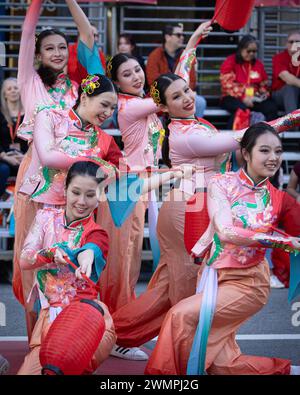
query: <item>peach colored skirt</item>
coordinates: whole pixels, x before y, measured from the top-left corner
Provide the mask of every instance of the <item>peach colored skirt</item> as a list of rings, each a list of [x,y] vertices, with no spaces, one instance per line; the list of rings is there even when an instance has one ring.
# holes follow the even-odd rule
[[[39,354],[42,342],[46,335],[51,325],[49,321],[49,308],[41,311],[33,332],[30,343],[30,350],[17,374],[20,375],[41,375],[41,367],[39,358]],[[95,300],[103,309],[105,313],[104,317],[105,321],[106,329],[102,339],[94,355],[89,368],[86,374],[90,374],[96,370],[105,359],[107,359],[116,341],[116,336],[112,319],[106,306],[102,303]]]
[[[107,201],[99,203],[97,218],[97,223],[101,225],[106,231],[109,237],[109,249],[106,266],[100,278],[100,298],[108,307],[111,313],[114,312],[131,301],[135,299],[134,289],[139,277],[141,264],[141,257],[144,227],[145,213],[147,202],[139,200],[131,214],[120,228],[115,227],[110,212]]]
[[[113,318],[115,325],[119,345],[128,347],[139,346],[157,336],[165,316],[170,308],[179,301],[194,294],[196,290],[196,283],[199,266],[195,265],[192,258],[187,253],[184,244],[184,228],[186,201],[188,197],[178,190],[174,188],[169,194],[168,201],[164,202],[159,212],[157,230],[157,234],[159,242],[161,255],[159,264],[149,283],[146,291],[139,297],[123,307],[113,314]]]
[[[217,304],[208,341],[206,360],[206,369],[209,375],[261,375],[290,374],[290,361],[283,359],[243,355],[235,340],[236,332],[245,321],[255,314],[267,303],[269,292],[269,268],[267,262],[263,261],[256,266],[244,269],[218,269],[218,285]],[[198,322],[202,293],[191,296],[181,301],[169,311],[163,323],[156,346],[146,366],[145,374],[166,375],[185,375],[189,356]]]
[[[23,159],[19,167],[16,182],[15,188],[14,205],[15,227],[14,255],[13,264],[13,290],[16,297],[20,303],[24,305],[24,298],[22,285],[21,272],[19,263],[19,259],[20,255],[23,245],[24,240],[27,234],[32,222],[36,212],[34,208],[30,208],[27,200],[25,204],[24,202],[26,195],[18,193],[19,189],[24,177],[24,175],[28,168],[30,164],[31,160],[32,149],[32,145],[30,145],[28,150]]]

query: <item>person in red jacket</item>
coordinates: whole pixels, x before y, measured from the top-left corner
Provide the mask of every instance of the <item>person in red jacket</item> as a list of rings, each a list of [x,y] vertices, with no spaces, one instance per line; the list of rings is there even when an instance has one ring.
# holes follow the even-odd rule
[[[67,68],[69,77],[72,81],[76,81],[80,85],[83,79],[85,79],[88,73],[86,69],[79,61],[77,56],[78,48],[78,39],[77,42],[69,45],[69,56]],[[104,53],[99,49],[98,49],[100,61],[99,66],[99,70],[93,70],[94,73],[105,74],[106,63],[106,59]],[[88,50],[86,47],[86,51],[89,51],[92,56],[97,49],[97,43],[99,39],[99,31],[95,25],[91,24],[94,35],[95,42],[93,50]]]
[[[151,52],[148,58],[146,68],[146,75],[149,86],[162,74],[170,72],[174,73],[180,58],[180,56],[183,50],[184,35],[183,28],[183,24],[179,23],[174,25],[169,24],[164,27],[162,36],[163,44],[162,46],[155,49]],[[204,97],[196,94],[196,104],[195,115],[200,118],[202,118],[206,107],[206,101]],[[190,88],[194,91],[196,90],[197,78],[196,67],[193,65],[190,72]]]
[[[235,114],[238,109],[244,110],[249,109],[253,111],[262,113],[267,121],[277,118],[277,107],[275,102],[269,97],[270,95],[268,88],[268,77],[261,61],[256,58],[257,48],[256,39],[250,35],[245,35],[238,44],[237,52],[227,57],[221,66],[220,75],[222,95],[221,106],[232,114],[227,127],[232,128]]]
[[[298,108],[300,103],[300,67],[293,65],[292,60],[293,55],[295,54],[300,45],[300,32],[294,32],[289,33],[287,40],[285,50],[275,55],[272,60],[273,67],[272,96],[279,107],[287,113]]]

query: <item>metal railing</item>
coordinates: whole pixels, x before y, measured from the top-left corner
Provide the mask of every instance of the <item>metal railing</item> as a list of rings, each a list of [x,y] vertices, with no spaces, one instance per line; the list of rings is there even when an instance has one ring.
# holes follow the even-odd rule
[[[28,5],[26,0],[18,0],[18,2],[10,0],[0,1],[0,41],[5,44],[6,52],[6,64],[4,68],[11,75],[16,75],[17,67],[17,63],[22,27]],[[43,11],[39,19],[37,27],[37,32],[49,26],[54,27],[63,31],[67,35],[71,42],[75,42],[77,38],[77,31],[76,26],[70,14],[67,6],[65,2],[61,1],[56,2],[49,0],[43,3]],[[102,3],[79,3],[88,16],[90,21],[97,26],[99,33],[99,40],[98,44],[106,53],[107,9]]]
[[[129,5],[120,7],[120,33],[128,33],[133,34],[136,40],[139,54],[146,60],[150,52],[155,48],[161,44],[163,26],[167,23],[184,23],[185,40],[186,42],[198,24],[202,21],[210,19],[213,15],[214,7],[196,7],[185,5],[185,1],[181,1],[181,6],[162,6],[163,1],[159,1],[157,6],[143,6]],[[252,29],[253,22],[251,20],[246,27],[240,32],[229,34],[219,31],[214,31],[199,47],[197,51],[198,65],[198,78],[197,87],[198,93],[203,95],[209,100],[210,104],[218,104],[220,93],[219,70],[222,63],[227,56],[235,51],[240,36]],[[254,19],[257,15],[254,11]],[[213,0],[210,4],[214,5]]]
[[[300,8],[284,7],[266,7],[266,8],[257,8],[258,16],[259,46],[259,56],[263,61],[268,75],[271,76],[272,72],[272,57],[277,53],[284,50],[286,41],[287,34],[295,29],[299,31],[300,17]]]

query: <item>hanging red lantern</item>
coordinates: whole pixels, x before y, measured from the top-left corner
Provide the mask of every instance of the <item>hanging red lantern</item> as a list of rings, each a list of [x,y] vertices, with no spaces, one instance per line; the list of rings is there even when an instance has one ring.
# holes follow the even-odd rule
[[[219,25],[224,29],[230,31],[235,31],[240,29],[244,27],[248,21],[251,15],[255,2],[255,0],[217,0],[216,3],[214,16],[212,20],[216,20]]]
[[[42,366],[42,374],[47,375],[81,375],[88,367],[105,331],[104,311],[98,303],[92,300],[82,299],[83,300],[71,302],[56,318],[50,328],[42,344],[40,351],[40,362]]]

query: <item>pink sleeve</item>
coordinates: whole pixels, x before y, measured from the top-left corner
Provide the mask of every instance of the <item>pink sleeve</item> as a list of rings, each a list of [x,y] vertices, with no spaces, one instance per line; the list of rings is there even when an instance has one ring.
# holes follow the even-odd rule
[[[239,149],[239,145],[238,138],[241,135],[237,132],[229,132],[219,133],[209,136],[205,135],[200,132],[195,132],[194,134],[188,135],[183,134],[179,136],[178,135],[172,145],[174,149],[179,152],[184,156],[193,158],[196,157],[207,156],[209,157],[214,156]]]
[[[22,32],[20,46],[18,64],[18,82],[21,88],[35,72],[34,67],[35,45],[35,32],[41,8],[42,0],[33,0],[27,12],[24,23],[22,28]]]
[[[240,142],[247,128],[233,132],[223,132],[209,136],[204,135],[200,132],[195,132],[194,134],[188,135],[183,134],[177,137],[173,144],[175,150],[188,157],[213,156],[228,152],[234,151],[240,149]],[[279,133],[300,126],[300,110],[298,109],[275,120],[267,122],[270,125]]]
[[[123,116],[126,120],[130,124],[148,116],[149,115],[161,111],[151,98],[146,98],[142,100],[138,99],[133,99],[127,100],[124,106],[121,106],[119,113],[119,116]]]
[[[69,168],[72,164],[83,159],[76,157],[71,157],[64,153],[59,151],[56,146],[55,135],[55,126],[54,122],[49,114],[47,110],[42,110],[36,115],[34,128],[33,139],[40,161],[42,166],[45,167],[60,169],[64,170]]]
[[[193,65],[195,64],[196,60],[196,48],[192,48],[192,49],[186,51],[186,50],[181,54],[179,62],[176,69],[175,73],[186,81],[189,86],[190,82],[190,72]]]
[[[265,233],[268,229],[264,228],[264,232],[254,231],[248,228],[243,228],[234,226],[232,217],[231,204],[226,193],[229,193],[217,179],[213,177],[208,186],[208,211],[210,219],[217,234],[223,243],[228,243],[240,246],[247,246],[271,248],[277,247],[282,248],[285,246],[290,246],[289,239],[284,237],[278,237]]]
[[[24,242],[23,247],[20,258],[20,263],[21,269],[25,270],[30,269],[34,269],[37,259],[38,253],[42,248],[43,250],[44,234],[45,234],[44,225],[46,222],[47,218],[45,214],[44,210],[38,210],[37,214]]]

